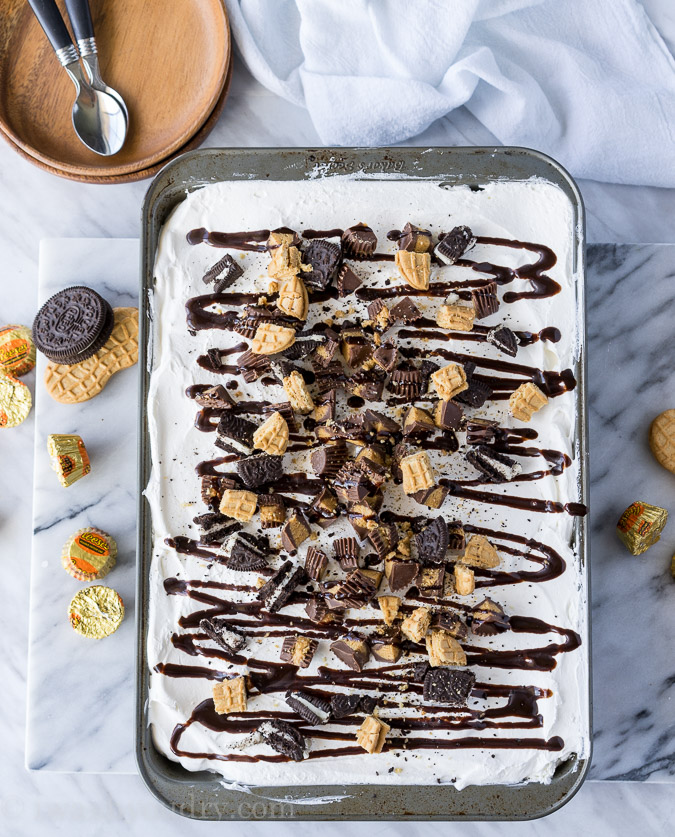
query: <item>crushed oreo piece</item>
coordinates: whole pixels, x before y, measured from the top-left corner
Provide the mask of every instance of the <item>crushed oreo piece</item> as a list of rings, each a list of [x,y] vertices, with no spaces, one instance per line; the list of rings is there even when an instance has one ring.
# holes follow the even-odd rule
[[[217,371],[221,369],[223,365],[222,360],[222,351],[216,348],[212,348],[207,350],[207,356],[210,367],[215,371]]]
[[[225,539],[241,528],[241,524],[218,512],[214,512],[197,516],[193,520],[202,530],[199,539],[200,543],[207,545],[223,543]]]
[[[287,604],[297,585],[303,582],[306,577],[303,569],[299,566],[294,568],[291,561],[287,560],[279,569],[260,589],[256,594],[256,598],[264,603],[265,608],[271,613],[276,613]]]
[[[227,411],[222,414],[216,429],[217,438],[215,443],[221,448],[238,453],[251,454],[253,447],[253,436],[257,427],[255,423]]]
[[[208,284],[215,283],[213,290],[214,293],[220,293],[233,284],[239,277],[243,275],[243,268],[235,262],[231,255],[228,254],[224,256],[205,273],[203,277],[203,283]]]
[[[234,405],[234,400],[222,385],[217,385],[208,388],[196,394],[195,399],[201,406],[214,409],[227,409]]]
[[[438,516],[420,532],[415,535],[419,558],[423,565],[443,564],[448,546],[449,539],[447,522],[444,517]]]
[[[237,532],[229,537],[220,550],[216,558],[219,562],[223,563],[231,570],[243,572],[262,570],[268,566],[265,552],[257,543],[255,537],[247,533]]]
[[[407,324],[414,322],[422,317],[420,310],[410,298],[409,296],[406,296],[390,309],[390,314],[393,322],[400,320]]]
[[[416,683],[423,683],[427,674],[431,668],[430,664],[426,661],[422,661],[411,665],[407,670],[408,679]]]
[[[343,264],[338,271],[336,284],[337,284],[338,295],[341,299],[353,293],[362,285],[363,281],[355,272],[352,268],[345,264]]]
[[[347,694],[336,694],[331,696],[330,706],[331,714],[334,719],[339,720],[360,711],[362,696],[356,693],[351,693]]]
[[[377,244],[377,237],[370,227],[362,223],[360,223],[346,229],[342,235],[342,244],[345,251],[348,255],[357,256],[368,256],[374,254]]]
[[[496,282],[492,281],[483,286],[473,289],[471,292],[476,318],[481,319],[496,313],[498,311],[500,303],[497,293],[497,286]]]
[[[516,334],[510,329],[504,326],[491,329],[487,332],[486,340],[504,353],[512,357],[517,355],[519,344]]]
[[[296,728],[287,722],[277,719],[263,721],[257,729],[262,737],[264,742],[277,752],[297,762],[303,761],[308,751],[306,740]]]
[[[218,644],[228,652],[234,654],[245,647],[247,640],[245,635],[237,628],[229,624],[226,617],[216,617],[200,619],[199,627],[207,636]]]
[[[447,265],[454,264],[464,253],[475,245],[476,239],[471,230],[468,226],[457,226],[441,238],[434,251],[434,253],[438,260]]]
[[[520,464],[504,454],[500,453],[485,445],[480,445],[473,448],[466,453],[466,460],[471,464],[492,482],[497,483],[504,483],[512,480],[522,472]]]
[[[331,715],[331,705],[329,701],[319,696],[309,692],[303,691],[294,691],[288,690],[285,695],[286,703],[309,724],[314,725],[319,725],[327,723],[330,719]]]
[[[304,259],[306,263],[312,266],[312,271],[304,272],[302,277],[305,284],[320,290],[325,290],[331,283],[341,262],[341,248],[338,244],[322,239],[313,239],[306,247],[304,253]]]
[[[423,701],[430,703],[441,703],[460,708],[466,705],[476,679],[475,675],[472,671],[445,667],[430,669],[424,678]]]
[[[257,455],[248,457],[237,462],[237,470],[244,484],[248,488],[257,488],[261,486],[279,480],[283,474],[282,459],[280,456],[274,456],[264,453]]]

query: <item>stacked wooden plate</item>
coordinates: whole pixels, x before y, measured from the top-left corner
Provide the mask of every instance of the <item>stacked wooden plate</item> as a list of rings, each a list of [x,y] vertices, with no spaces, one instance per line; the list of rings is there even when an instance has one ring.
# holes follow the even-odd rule
[[[70,118],[75,92],[71,80],[60,65],[26,0],[2,0],[0,15],[0,134],[19,154],[46,171],[77,181],[100,183],[121,183],[150,177],[175,156],[198,146],[213,128],[223,108],[231,78],[231,50],[229,26],[223,0],[90,0],[103,79],[123,95],[129,111],[129,131],[123,150],[111,157],[101,157],[88,150],[76,137]],[[58,0],[63,16],[67,19],[62,1]]]

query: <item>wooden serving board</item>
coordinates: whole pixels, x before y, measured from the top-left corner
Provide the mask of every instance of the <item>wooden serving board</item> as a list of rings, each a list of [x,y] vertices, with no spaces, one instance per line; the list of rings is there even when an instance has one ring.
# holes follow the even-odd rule
[[[172,0],[165,2],[138,0],[90,0],[103,79],[123,96],[131,116],[126,144],[118,154],[107,158],[94,154],[77,139],[70,120],[75,91],[70,79],[61,67],[26,0],[4,0],[0,22],[0,129],[13,145],[39,165],[79,178],[122,176],[149,169],[185,147],[211,117],[226,87],[231,60],[229,26],[223,0]],[[66,22],[63,0],[58,1]]]

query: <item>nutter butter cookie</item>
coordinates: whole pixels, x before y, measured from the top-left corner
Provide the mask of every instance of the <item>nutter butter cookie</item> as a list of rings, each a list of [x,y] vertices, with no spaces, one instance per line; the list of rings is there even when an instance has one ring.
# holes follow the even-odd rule
[[[111,588],[101,585],[93,585],[77,592],[69,604],[69,618],[71,625],[76,632],[87,638],[100,639],[108,636],[116,631],[123,621],[125,610],[123,602],[118,593]]]
[[[62,565],[69,574],[79,581],[92,581],[101,579],[107,575],[116,563],[117,547],[113,538],[101,530],[93,527],[88,527],[79,530],[70,537],[64,546],[62,552]]]

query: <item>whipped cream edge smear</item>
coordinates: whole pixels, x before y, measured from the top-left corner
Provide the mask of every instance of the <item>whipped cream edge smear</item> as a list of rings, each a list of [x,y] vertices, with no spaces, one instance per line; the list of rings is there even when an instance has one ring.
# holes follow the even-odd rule
[[[573,258],[576,242],[571,204],[560,188],[546,181],[496,182],[477,192],[463,186],[439,187],[439,183],[396,179],[359,180],[349,175],[290,182],[247,181],[212,184],[192,193],[176,207],[162,229],[155,265],[153,363],[147,407],[153,469],[146,493],[154,520],[147,652],[151,671],[148,717],[157,750],[192,771],[211,769],[222,774],[226,782],[248,785],[422,784],[451,783],[460,789],[468,785],[549,782],[557,765],[574,755],[582,758],[589,753],[588,684],[588,646],[557,655],[552,672],[473,666],[478,682],[548,688],[552,696],[538,699],[542,728],[465,730],[456,732],[415,731],[414,736],[563,739],[562,750],[476,748],[403,750],[285,763],[247,763],[175,756],[169,742],[176,725],[185,723],[197,705],[211,696],[213,680],[196,677],[173,678],[151,670],[159,663],[200,666],[235,674],[238,669],[219,659],[188,655],[171,644],[181,616],[206,608],[187,596],[166,594],[163,583],[166,578],[252,584],[256,578],[169,548],[164,539],[178,535],[198,538],[192,518],[207,511],[200,499],[196,463],[221,456],[213,433],[202,433],[193,426],[198,405],[184,394],[189,385],[225,383],[223,377],[197,367],[196,359],[211,347],[226,348],[244,340],[234,332],[206,329],[191,337],[186,326],[185,301],[210,291],[200,277],[228,251],[245,270],[228,292],[268,292],[267,254],[230,251],[186,242],[186,233],[195,228],[229,232],[286,226],[296,230],[344,228],[363,221],[378,234],[378,253],[394,253],[395,244],[386,240],[386,232],[410,222],[429,227],[434,235],[465,223],[479,236],[500,237],[546,245],[555,251],[557,262],[547,274],[561,285],[561,292],[549,298],[502,304],[498,313],[479,322],[533,332],[555,325],[563,335],[558,343],[539,341],[521,348],[513,362],[548,370],[573,368],[580,352]],[[586,636],[586,595],[573,535],[574,518],[567,514],[543,514],[449,496],[438,513],[402,496],[388,507],[403,513],[445,517],[542,541],[564,557],[566,571],[545,583],[522,583],[477,589],[472,596],[453,599],[473,606],[489,595],[509,614],[533,617]],[[488,402],[482,409],[465,408],[467,416],[498,419],[502,427],[530,427],[540,435],[534,444],[566,453],[574,462],[560,474],[529,482],[481,486],[489,491],[568,503],[578,501],[578,451],[574,447],[575,391],[556,397],[526,425],[508,416],[507,401]],[[466,643],[498,650],[538,647],[562,641],[558,634],[507,633],[492,637],[469,637]],[[179,748],[196,753],[228,752],[235,737],[194,724],[183,735]],[[535,260],[528,251],[479,244],[466,256],[513,267]],[[464,434],[459,434],[460,451],[450,455],[431,452],[437,474],[467,480],[477,474],[464,460]],[[392,263],[355,263],[366,286],[403,283]],[[329,530],[318,529],[319,540],[303,543],[293,562],[302,564],[309,544],[332,554],[330,531],[337,537],[354,533],[343,519]],[[290,712],[281,692],[249,697],[249,711]],[[241,383],[237,398],[286,401],[281,388]],[[252,639],[246,653],[261,659],[278,660],[282,638]],[[468,354],[510,360],[490,344],[455,341],[441,345]],[[365,319],[367,304],[352,296],[325,303],[352,320]],[[329,641],[322,641],[307,674],[316,674],[318,667],[345,668],[329,650]],[[432,267],[432,282],[476,277],[467,267]],[[310,471],[309,452],[284,456],[284,471]],[[523,558],[500,553],[504,570],[538,569]],[[442,298],[413,297],[425,317],[433,318]],[[311,752],[356,742],[309,739]],[[525,472],[545,469],[545,460],[516,457]],[[469,699],[471,710],[503,704],[504,698]],[[250,755],[274,753],[263,743],[250,749]],[[523,280],[505,286],[506,290],[526,290]],[[327,318],[321,304],[314,304],[318,320]],[[305,615],[299,604],[282,610]],[[265,531],[278,546],[278,529]],[[258,531],[257,514],[247,531]],[[396,486],[386,496],[403,494]],[[384,579],[379,593],[389,593]],[[355,732],[358,725],[338,729]],[[381,411],[382,403],[366,404]],[[386,722],[388,709],[378,712]]]

